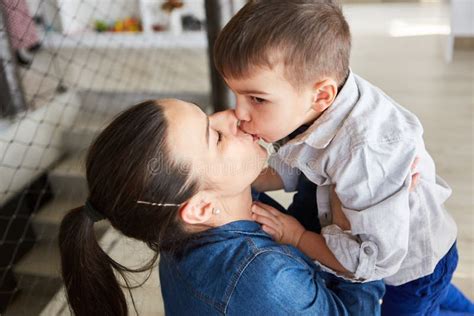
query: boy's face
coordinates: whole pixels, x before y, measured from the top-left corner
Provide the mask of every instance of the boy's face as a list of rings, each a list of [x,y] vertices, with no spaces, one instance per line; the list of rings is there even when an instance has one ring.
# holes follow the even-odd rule
[[[250,134],[256,135],[267,142],[274,142],[285,137],[302,125],[308,123],[317,118],[318,114],[311,107],[314,94],[310,84],[297,90],[284,76],[284,68],[281,63],[273,68],[255,68],[248,77],[239,79],[226,78],[226,83],[236,96],[236,108],[235,113],[237,117],[241,122],[241,129]]]

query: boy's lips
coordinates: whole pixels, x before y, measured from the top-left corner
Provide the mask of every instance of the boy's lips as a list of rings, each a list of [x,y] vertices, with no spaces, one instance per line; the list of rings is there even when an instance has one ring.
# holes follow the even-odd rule
[[[256,134],[249,133],[244,130],[239,126],[238,127],[241,131],[247,135],[248,135],[252,137],[254,142],[257,142],[262,138]]]
[[[246,134],[251,136],[252,137],[254,142],[257,142],[262,138],[260,137],[256,134],[246,133]]]

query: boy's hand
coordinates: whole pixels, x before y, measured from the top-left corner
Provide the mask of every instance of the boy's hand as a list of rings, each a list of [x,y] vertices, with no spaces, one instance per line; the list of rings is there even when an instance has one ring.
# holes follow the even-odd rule
[[[275,241],[284,244],[288,244],[297,247],[302,235],[305,231],[305,228],[293,217],[280,212],[274,208],[268,205],[259,202],[255,202],[252,207],[253,216],[251,217],[258,223],[262,224],[262,228],[266,233],[270,234]]]

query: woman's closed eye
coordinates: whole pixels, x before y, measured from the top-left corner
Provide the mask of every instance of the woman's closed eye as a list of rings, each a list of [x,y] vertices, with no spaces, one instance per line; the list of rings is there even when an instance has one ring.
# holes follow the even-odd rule
[[[222,137],[222,133],[218,131],[216,131],[217,133],[217,143],[218,145],[221,141]]]

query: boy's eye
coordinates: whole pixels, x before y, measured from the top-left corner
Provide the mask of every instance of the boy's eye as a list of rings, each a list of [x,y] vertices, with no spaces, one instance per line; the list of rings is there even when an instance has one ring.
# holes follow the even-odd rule
[[[253,97],[250,97],[250,98],[252,102],[253,103],[257,104],[261,104],[265,102],[266,100],[261,98],[255,97],[251,96]]]
[[[221,140],[222,135],[218,130],[217,132],[217,136],[218,136],[217,142],[218,144]]]

